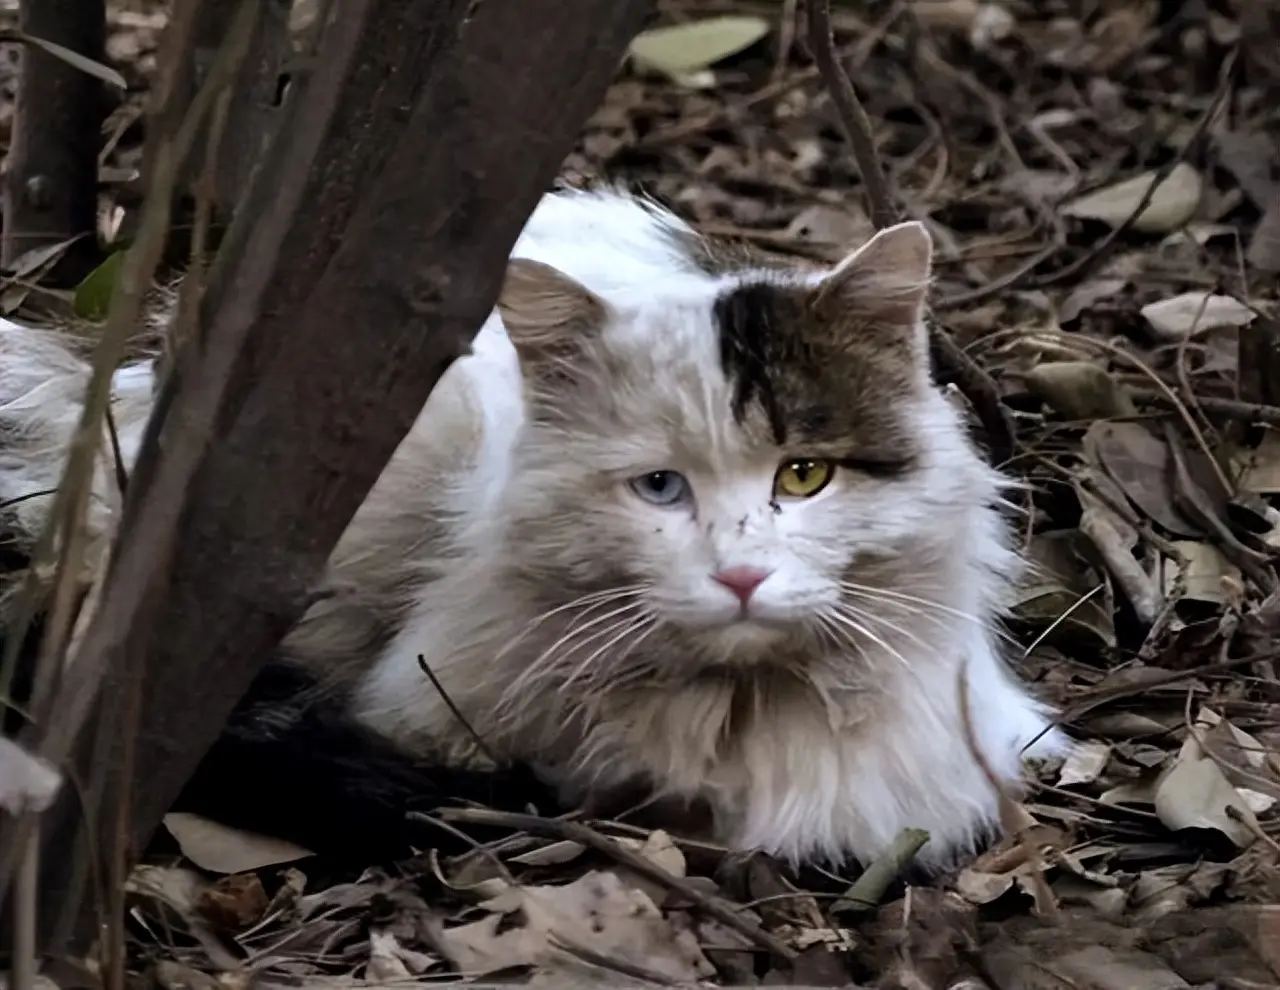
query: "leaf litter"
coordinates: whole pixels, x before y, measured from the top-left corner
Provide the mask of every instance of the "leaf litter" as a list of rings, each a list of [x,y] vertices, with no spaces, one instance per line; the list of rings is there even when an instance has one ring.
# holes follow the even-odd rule
[[[452,859],[430,850],[399,866],[334,879],[298,848],[179,815],[166,822],[179,848],[139,866],[128,887],[132,968],[161,988],[353,986],[455,979],[576,987],[699,984],[987,988],[1256,988],[1280,985],[1280,580],[1280,151],[1274,2],[879,0],[832,11],[836,48],[867,110],[890,185],[906,214],[927,221],[938,244],[934,319],[991,383],[1015,433],[1004,468],[1024,482],[1018,524],[1031,566],[1010,619],[1016,666],[1057,706],[1080,748],[1067,760],[1037,768],[1037,784],[1013,811],[1016,832],[939,879],[902,878],[862,904],[855,875],[801,870],[623,822],[585,822],[601,843],[549,826]],[[799,3],[772,0],[666,0],[564,165],[564,182],[607,177],[643,187],[707,230],[777,251],[830,260],[872,230],[857,167],[793,16]],[[152,75],[162,4],[109,3],[111,64],[131,83],[104,138],[103,199],[112,208],[138,166],[137,99]],[[5,296],[7,313],[29,306],[43,258],[28,259]],[[978,408],[969,380],[940,364],[940,377],[966,409]],[[7,142],[13,78],[0,71],[0,140]]]

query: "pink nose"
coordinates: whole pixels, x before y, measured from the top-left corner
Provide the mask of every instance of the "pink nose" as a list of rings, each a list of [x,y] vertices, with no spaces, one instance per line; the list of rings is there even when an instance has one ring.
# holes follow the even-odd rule
[[[772,572],[751,566],[743,565],[727,568],[712,575],[712,579],[733,592],[745,607],[751,596],[756,589]]]

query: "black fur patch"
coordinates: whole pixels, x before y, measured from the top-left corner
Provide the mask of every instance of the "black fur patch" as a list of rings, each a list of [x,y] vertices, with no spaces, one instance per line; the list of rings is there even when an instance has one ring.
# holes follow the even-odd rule
[[[780,406],[772,371],[777,365],[777,355],[779,293],[773,286],[763,283],[744,285],[720,296],[715,302],[713,312],[719,330],[721,363],[726,374],[734,384],[733,415],[741,423],[751,402],[758,399],[766,414],[776,443],[782,445],[787,439],[787,419]]]
[[[555,798],[525,765],[497,771],[467,770],[414,759],[350,717],[347,698],[318,690],[316,678],[295,666],[273,659],[268,661],[172,809],[194,813],[230,826],[289,840],[312,850],[336,867],[360,869],[406,857],[413,846],[459,853],[469,846],[443,829],[406,820],[408,811],[430,812],[443,806],[474,802],[501,810],[524,811],[532,803],[544,814],[560,813]],[[29,698],[42,629],[37,621],[26,636],[10,690],[15,703],[23,706]],[[10,708],[3,719],[6,735],[17,733],[23,720]],[[490,829],[464,828],[477,842],[499,837]]]
[[[901,404],[895,400],[912,390],[915,370],[907,335],[863,325],[830,323],[831,315],[814,313],[804,288],[763,282],[744,283],[722,294],[714,303],[713,314],[718,330],[722,368],[733,387],[732,414],[741,425],[754,405],[762,409],[772,440],[777,446],[833,459],[849,468],[882,477],[900,475],[912,468],[916,441],[901,414]]]
[[[413,759],[349,716],[346,699],[315,692],[316,682],[307,672],[274,660],[261,673],[174,806],[176,810],[190,811],[232,826],[291,840],[327,857],[348,861],[385,861],[407,855],[410,845],[454,850],[458,841],[440,829],[405,821],[408,811],[430,812],[444,805],[474,802],[505,810],[522,811],[531,803],[548,813],[556,813],[555,800],[526,766],[497,771],[467,770]]]

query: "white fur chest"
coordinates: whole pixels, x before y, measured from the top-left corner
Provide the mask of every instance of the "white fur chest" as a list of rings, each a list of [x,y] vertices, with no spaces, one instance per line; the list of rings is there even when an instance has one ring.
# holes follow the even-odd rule
[[[931,835],[920,859],[941,864],[967,852],[984,833],[998,825],[998,797],[967,743],[956,697],[956,676],[962,655],[969,654],[971,721],[987,763],[1006,786],[1016,787],[1021,779],[1023,748],[1040,736],[1047,724],[1042,706],[1021,689],[1001,666],[984,634],[978,631],[955,642],[956,656],[948,674],[935,662],[927,679],[904,678],[889,689],[868,694],[797,694],[749,713],[730,713],[731,700],[722,692],[688,692],[633,706],[629,719],[604,719],[588,732],[577,781],[584,787],[620,784],[639,772],[660,781],[671,796],[708,799],[714,811],[719,838],[737,849],[761,849],[790,861],[858,859],[865,863],[876,856],[906,828],[921,828]],[[1066,740],[1056,730],[1043,735],[1029,753],[1042,757],[1062,752]],[[727,720],[737,717],[746,722],[730,743],[724,738]]]

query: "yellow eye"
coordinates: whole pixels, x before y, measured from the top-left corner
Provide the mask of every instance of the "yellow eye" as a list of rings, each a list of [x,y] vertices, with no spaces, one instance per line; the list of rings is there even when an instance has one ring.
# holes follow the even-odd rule
[[[830,461],[805,459],[786,462],[781,466],[775,478],[774,495],[795,498],[808,498],[814,496],[826,486],[834,475],[834,467]]]

